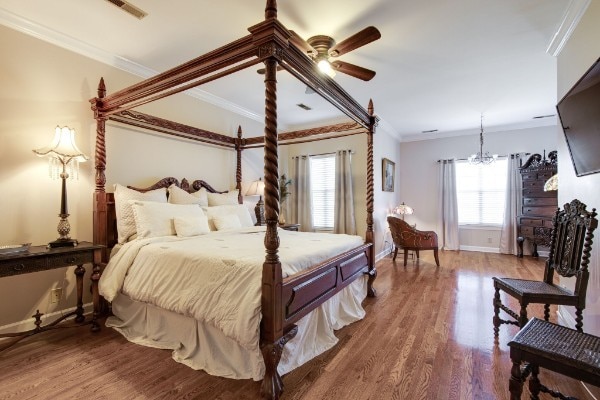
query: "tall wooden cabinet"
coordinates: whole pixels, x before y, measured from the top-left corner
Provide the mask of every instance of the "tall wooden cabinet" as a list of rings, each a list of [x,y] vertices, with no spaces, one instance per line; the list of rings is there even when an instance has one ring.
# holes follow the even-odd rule
[[[557,191],[544,191],[544,184],[550,177],[557,173],[557,151],[548,152],[548,158],[539,154],[532,154],[520,168],[522,180],[522,203],[517,218],[518,232],[517,236],[518,252],[518,257],[523,257],[523,244],[525,240],[532,245],[532,257],[538,257],[537,246],[550,246],[552,226],[552,220],[557,208]]]

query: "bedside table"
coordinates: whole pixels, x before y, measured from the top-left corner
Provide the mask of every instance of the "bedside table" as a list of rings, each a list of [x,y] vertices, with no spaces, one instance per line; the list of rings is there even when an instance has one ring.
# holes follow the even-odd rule
[[[283,225],[278,225],[279,228],[290,231],[299,231],[300,225],[301,224],[285,224]]]
[[[41,318],[43,314],[37,310],[33,318],[35,318],[35,328],[29,331],[1,334],[0,337],[10,337],[15,339],[9,341],[6,345],[0,346],[0,351],[7,349],[24,338],[53,328],[57,324],[67,318],[75,315],[75,323],[82,324],[85,320],[83,313],[83,278],[85,271],[83,265],[89,263],[93,264],[92,285],[97,287],[97,280],[99,276],[99,264],[101,257],[101,249],[104,247],[87,242],[79,242],[78,246],[72,247],[62,247],[49,249],[45,246],[31,246],[28,251],[0,254],[0,278],[10,276],[31,273],[77,265],[75,269],[77,292],[77,305],[76,310],[68,313],[48,324],[43,326]],[[91,321],[91,330],[95,332],[100,329],[96,321],[98,306],[96,299],[98,296],[94,292],[94,311]]]

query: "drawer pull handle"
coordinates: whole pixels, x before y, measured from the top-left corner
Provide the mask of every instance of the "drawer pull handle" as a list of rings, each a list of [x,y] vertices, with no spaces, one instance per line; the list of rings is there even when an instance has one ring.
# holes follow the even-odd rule
[[[22,263],[14,266],[13,265],[13,270],[16,271],[22,271],[25,267],[26,266]]]

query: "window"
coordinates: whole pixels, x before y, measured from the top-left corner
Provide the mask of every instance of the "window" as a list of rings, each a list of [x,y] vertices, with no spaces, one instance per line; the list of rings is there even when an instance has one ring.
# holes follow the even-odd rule
[[[310,172],[312,205],[313,209],[312,218],[313,225],[315,229],[333,229],[334,223],[335,173],[335,154],[326,154],[328,155],[310,156]]]
[[[488,165],[471,165],[466,161],[456,162],[456,178],[459,225],[503,225],[507,172],[507,159],[499,159]]]

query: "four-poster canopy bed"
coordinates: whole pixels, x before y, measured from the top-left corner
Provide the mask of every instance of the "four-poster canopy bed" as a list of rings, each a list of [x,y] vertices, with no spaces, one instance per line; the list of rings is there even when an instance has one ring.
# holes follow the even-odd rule
[[[262,317],[260,324],[260,349],[266,366],[261,391],[265,398],[279,398],[283,386],[277,367],[285,344],[297,334],[296,322],[362,276],[367,275],[367,296],[375,296],[373,285],[376,275],[374,260],[373,206],[374,202],[373,137],[377,121],[371,101],[367,110],[362,107],[332,79],[320,73],[315,63],[290,41],[290,32],[278,21],[276,0],[267,0],[264,21],[249,28],[250,34],[229,44],[172,69],[112,94],[107,94],[103,79],[100,80],[97,97],[90,100],[96,121],[94,220],[94,243],[106,245],[102,262],[106,265],[111,250],[117,241],[114,194],[105,191],[106,148],[105,144],[106,122],[113,121],[233,150],[237,153],[236,186],[238,193],[238,203],[242,202],[241,183],[242,179],[241,162],[242,150],[264,146],[264,194],[266,225],[264,244],[266,254],[262,268],[260,306]],[[279,200],[278,145],[282,145],[349,135],[367,133],[367,227],[364,243],[334,256],[294,275],[284,277],[280,255],[280,239],[278,229]],[[235,137],[222,135],[133,111],[135,107],[155,101],[225,76],[260,63],[265,63],[265,120],[264,137],[242,138],[241,127]],[[276,74],[278,65],[311,88],[353,120],[347,123],[277,134],[277,87]],[[210,192],[216,191],[203,181],[179,182],[172,178],[166,178],[144,191],[175,184],[190,192],[197,191],[204,187]],[[98,315],[99,294],[98,287],[101,271],[99,265],[93,272],[94,318]]]

